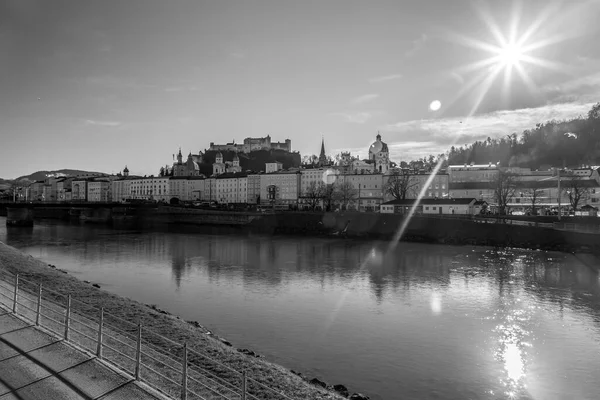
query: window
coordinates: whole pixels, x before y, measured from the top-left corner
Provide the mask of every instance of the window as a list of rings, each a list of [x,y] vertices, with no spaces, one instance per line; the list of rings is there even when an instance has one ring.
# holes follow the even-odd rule
[[[436,211],[437,207],[436,208],[435,206],[431,208],[433,209],[431,210]]]
[[[426,206],[425,209],[427,212],[429,210],[429,206]]]

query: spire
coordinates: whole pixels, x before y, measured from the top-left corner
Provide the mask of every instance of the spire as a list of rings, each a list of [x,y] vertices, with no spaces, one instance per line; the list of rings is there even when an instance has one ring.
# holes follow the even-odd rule
[[[321,166],[325,164],[327,160],[325,152],[324,141],[324,137],[322,137],[322,142],[321,149],[319,157],[319,163]]]

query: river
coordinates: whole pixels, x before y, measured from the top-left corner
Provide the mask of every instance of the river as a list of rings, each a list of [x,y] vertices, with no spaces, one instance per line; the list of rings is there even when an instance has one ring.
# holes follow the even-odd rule
[[[599,399],[600,383],[600,275],[585,259],[570,254],[513,249],[505,250],[477,247],[401,243],[389,250],[389,243],[334,239],[121,231],[98,225],[73,225],[56,221],[37,221],[33,229],[5,228],[5,219],[0,217],[0,240],[62,269],[83,280],[99,283],[103,289],[148,304],[154,304],[187,320],[196,320],[239,347],[249,348],[286,367],[333,384],[341,383],[374,399]]]

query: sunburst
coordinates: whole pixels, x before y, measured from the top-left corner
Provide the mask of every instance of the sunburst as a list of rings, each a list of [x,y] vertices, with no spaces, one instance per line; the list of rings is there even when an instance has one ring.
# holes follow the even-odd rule
[[[540,32],[540,27],[545,25],[550,17],[557,14],[558,9],[556,4],[546,7],[532,24],[525,28],[519,26],[522,11],[516,2],[510,24],[505,29],[501,29],[489,12],[481,8],[478,9],[479,14],[494,38],[494,44],[454,33],[449,33],[455,42],[481,51],[488,54],[488,56],[469,64],[459,67],[455,72],[461,75],[474,74],[472,78],[468,80],[449,103],[454,103],[468,92],[477,91],[478,93],[470,114],[475,113],[493,84],[502,72],[504,72],[503,94],[508,95],[510,87],[517,82],[513,78],[513,71],[516,71],[520,79],[532,94],[536,95],[540,92],[536,84],[527,71],[529,66],[558,71],[564,68],[562,64],[532,54],[541,51],[547,47],[568,39],[569,35],[561,34],[537,40],[532,39]]]

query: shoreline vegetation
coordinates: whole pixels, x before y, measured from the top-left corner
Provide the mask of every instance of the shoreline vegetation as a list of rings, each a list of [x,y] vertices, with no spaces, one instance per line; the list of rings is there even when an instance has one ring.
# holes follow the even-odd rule
[[[106,312],[128,321],[139,322],[148,330],[180,343],[187,343],[210,355],[214,359],[226,366],[237,371],[245,371],[249,377],[294,399],[338,399],[349,398],[358,400],[370,398],[356,392],[351,397],[344,385],[328,385],[317,378],[310,379],[298,373],[266,360],[252,350],[246,349],[237,349],[225,339],[217,336],[196,321],[186,321],[161,309],[155,305],[146,305],[130,299],[118,296],[102,290],[98,285],[85,281],[81,281],[62,270],[24,253],[0,241],[0,275],[16,274],[29,281],[43,284],[44,288],[59,293],[64,296],[71,295],[72,299],[97,307],[103,307]],[[272,397],[266,392],[256,397],[267,399]],[[170,352],[174,349],[165,348],[164,351]]]

